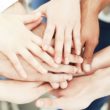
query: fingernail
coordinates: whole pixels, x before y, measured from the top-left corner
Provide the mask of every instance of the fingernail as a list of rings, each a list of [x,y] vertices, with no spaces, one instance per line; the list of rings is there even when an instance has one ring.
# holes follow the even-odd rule
[[[43,48],[45,51],[48,49],[48,45],[44,45]]]
[[[36,104],[37,106],[38,107],[43,107],[44,103],[44,102],[40,100],[39,101],[38,100]]]
[[[60,64],[61,62],[61,58],[59,57],[58,56],[55,60],[57,64]]]
[[[90,64],[84,64],[84,71],[86,72],[90,72],[91,68]]]
[[[78,49],[77,54],[77,55],[81,55],[79,54],[81,53]]]
[[[68,84],[65,84],[65,83],[61,85],[61,89],[66,89],[68,86]]]
[[[69,75],[68,81],[71,81],[73,79],[72,75]]]
[[[65,60],[65,64],[69,65],[67,64],[69,64],[69,60],[66,56]]]

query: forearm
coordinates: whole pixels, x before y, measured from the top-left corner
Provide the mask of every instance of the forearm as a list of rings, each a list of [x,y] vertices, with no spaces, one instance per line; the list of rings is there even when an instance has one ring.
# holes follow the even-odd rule
[[[110,0],[93,0],[95,1],[91,0],[81,0],[81,9],[82,7],[83,11],[86,11],[86,13],[91,15],[92,14],[98,16],[99,12],[103,10],[106,6],[110,4]],[[86,10],[83,9],[87,8],[86,9]]]
[[[110,67],[110,46],[109,46],[104,49],[98,52],[94,55],[93,60],[91,66],[92,64],[92,71],[97,71],[95,70],[107,67]]]

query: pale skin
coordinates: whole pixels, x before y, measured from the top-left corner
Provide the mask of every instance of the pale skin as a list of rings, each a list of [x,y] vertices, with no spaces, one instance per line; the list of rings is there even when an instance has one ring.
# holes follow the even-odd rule
[[[42,50],[41,47],[41,42],[39,40],[38,35],[36,38],[36,35],[31,32],[32,27],[30,27],[30,24],[34,22],[36,26],[40,23],[42,19],[40,18],[41,16],[41,14],[34,14],[34,13],[29,15],[29,14],[27,15],[23,14],[25,15],[9,14],[4,13],[0,15],[0,25],[1,23],[0,32],[0,42],[1,40],[0,47],[0,52],[8,57],[8,58],[16,69],[16,70],[21,76],[26,78],[27,77],[26,73],[23,68],[17,56],[18,55],[22,56],[27,62],[31,65],[40,73],[44,74],[48,73],[48,70],[47,70],[43,67],[42,66],[39,62],[35,60],[32,54],[36,55],[38,57],[51,66],[56,67],[58,66],[54,61],[52,57],[47,53]],[[47,52],[51,53],[51,50]],[[27,25],[27,29],[26,27]],[[29,29],[31,30],[28,30]]]
[[[25,83],[24,82],[22,83],[22,82],[17,82],[17,85],[16,82],[14,82],[12,81],[11,84],[9,84],[6,82],[5,81],[2,81],[0,83],[1,86],[0,87],[1,87],[1,90],[3,90],[3,92],[2,93],[6,93],[7,94],[7,92],[8,92],[9,95],[9,92],[7,91],[10,90],[11,92],[10,94],[15,94],[15,97],[13,97],[13,95],[9,97],[9,99],[7,99],[7,100],[5,99],[5,97],[3,97],[5,94],[4,95],[2,94],[2,96],[1,99],[3,99],[7,101],[12,101],[12,102],[16,100],[17,102],[16,103],[20,103],[21,102],[21,103],[26,103],[36,99],[35,97],[39,97],[40,95],[37,94],[35,94],[38,89],[37,89],[38,87],[37,87],[39,84],[36,83],[30,83],[30,87],[29,87],[29,83],[27,83],[26,82]],[[97,53],[96,55],[97,57],[94,57],[94,60],[93,61],[94,63],[92,64],[93,65],[92,67],[93,67],[93,70],[95,70],[97,68],[97,69],[101,67],[102,68],[104,66],[105,67],[105,65],[103,65],[104,63],[107,64],[106,61],[108,61],[108,59],[106,59],[107,58],[107,56],[105,57],[105,60],[104,59],[102,64],[100,63],[100,66],[98,66],[98,63],[100,61],[101,58],[104,58],[104,53],[109,52],[110,51],[110,47],[108,47],[106,50],[107,51],[103,50],[103,52],[100,52],[100,54]],[[109,80],[108,79],[109,79],[109,74],[103,74],[102,78],[99,78],[100,77],[100,74],[97,75],[97,74],[95,78],[92,77],[92,79],[94,79],[93,82],[95,82],[95,85],[97,84],[96,82],[98,78],[99,78],[99,80],[102,79],[101,81],[103,81],[103,82],[101,82],[101,83],[104,83],[105,82],[105,84],[103,84],[103,87],[101,86],[100,88],[102,88],[101,90],[106,90],[105,88],[107,87],[108,92],[107,91],[105,92],[106,91],[100,92],[100,93],[104,93],[103,96],[109,95],[109,88],[108,88],[109,86],[107,84],[109,84]],[[0,64],[1,64],[1,75],[4,75],[3,73],[6,71],[7,71],[7,73],[9,73],[9,72],[12,73],[12,72],[17,72],[14,70],[12,65],[10,65],[9,61],[3,55],[0,56],[1,62]],[[21,94],[24,93],[23,95],[25,96],[26,93],[25,92],[27,92],[27,94],[29,95],[30,98],[28,99],[28,97],[27,96],[24,98],[24,96],[22,100],[22,96],[21,99],[18,98],[18,100],[17,99],[15,99],[15,97],[17,98],[18,95],[19,94],[18,91],[15,91],[15,89],[14,89],[16,86],[17,88],[19,87],[22,92],[21,92]],[[43,90],[42,89],[39,89],[40,90],[41,95],[44,94],[46,92],[52,89],[49,86],[47,87],[47,86],[43,86],[41,85],[40,87],[43,87]],[[82,79],[82,87],[81,87],[81,90],[78,88],[78,90],[81,92],[82,89],[84,88],[85,84],[85,82],[88,83],[88,79],[89,79],[89,82],[90,82],[90,77],[88,76],[88,78],[87,77],[84,77],[84,80]],[[58,102],[58,105],[56,104],[55,105],[52,105],[52,107],[55,107],[56,108],[57,107],[58,108],[58,105],[59,105],[59,107],[61,107],[61,108],[68,108],[68,106],[66,107],[64,105],[60,105],[60,103],[62,103],[62,101],[61,102]],[[29,65],[23,59],[20,60],[24,62],[23,66],[24,65],[24,67],[27,67],[28,69]],[[76,84],[76,87],[79,85],[79,82],[77,82],[77,80],[73,80],[73,81],[76,81],[76,83],[74,82]],[[91,93],[86,91],[84,92],[85,94],[82,95],[80,96],[86,96],[87,94],[86,93]],[[23,83],[24,85],[28,85],[26,87],[24,90],[24,86],[23,86],[23,88],[22,88]],[[33,97],[32,94],[30,93],[31,91],[29,91],[31,89],[33,90]],[[102,94],[101,94],[101,96],[98,96],[96,95],[96,97],[94,99],[98,98],[102,96]],[[65,102],[65,100],[67,99],[68,101],[70,101],[69,97],[66,98],[65,100],[63,100]],[[32,67],[29,68],[30,71],[32,69],[33,70],[35,71]],[[71,68],[67,69],[67,70],[65,69],[66,71],[68,70],[70,71],[72,68],[70,69]],[[82,105],[80,106],[80,108],[83,108],[83,107],[85,108],[84,106],[82,107]],[[106,73],[108,73],[108,71],[109,69],[106,70]],[[5,87],[7,87],[8,88],[8,90],[6,88],[4,88],[4,85],[5,85]],[[24,101],[23,99],[27,98],[27,100]],[[6,69],[6,65],[8,67],[7,70],[5,70]],[[84,98],[83,102],[85,100],[86,101],[87,99]],[[72,106],[74,109],[75,107],[77,108],[77,106],[74,107]],[[99,71],[99,73],[101,73],[102,71]],[[100,85],[100,82],[98,83],[98,85]],[[74,95],[74,92],[73,91],[71,93],[73,92],[73,94],[72,95]],[[75,92],[76,96],[78,95]],[[85,78],[87,78],[87,80],[85,80]],[[96,86],[92,86],[97,88]],[[65,94],[64,94],[64,98],[65,98]],[[110,56],[110,54],[109,53],[108,54]],[[7,77],[9,74],[7,74]],[[16,76],[16,77],[19,77],[19,76]],[[84,85],[83,85],[83,82],[84,82]],[[77,91],[77,88],[76,88],[76,91]],[[26,88],[27,91],[25,91]],[[94,90],[97,90],[97,89],[94,89]],[[55,101],[51,102],[52,103]],[[98,58],[100,59],[98,60]],[[95,59],[97,60],[95,61]],[[107,67],[108,65],[106,65]],[[74,88],[73,90],[75,90]],[[14,93],[12,91],[14,91]],[[16,92],[17,94],[15,94]],[[31,94],[30,96],[29,94]],[[74,100],[72,100],[74,102]],[[24,102],[22,102],[23,100]],[[47,107],[49,106],[47,105]],[[20,78],[17,78],[20,79]],[[9,83],[10,83],[10,80]],[[88,106],[88,103],[87,103]],[[85,104],[86,107],[86,104]],[[98,56],[98,55],[100,55]],[[3,65],[4,64],[4,66]],[[2,68],[2,67],[4,67]],[[30,76],[31,76],[32,74]],[[77,79],[79,79],[77,78]],[[80,79],[81,80],[81,78]],[[106,84],[106,83],[108,83]],[[35,87],[33,88],[33,87]],[[103,87],[105,87],[103,88]],[[70,93],[68,92],[68,93]],[[77,93],[79,93],[77,92]],[[72,104],[74,104],[72,103]],[[103,53],[103,54],[102,53]],[[100,56],[100,57],[99,57]],[[101,61],[102,61],[102,60]],[[95,68],[94,68],[95,67]],[[30,68],[31,68],[31,69]],[[9,70],[8,70],[9,69]],[[54,70],[55,71],[55,70]],[[31,72],[31,71],[30,72]],[[104,71],[105,72],[105,71]],[[33,73],[33,72],[32,73]],[[5,74],[6,75],[6,74]],[[11,74],[12,75],[12,74]],[[10,78],[11,78],[11,77]],[[29,77],[30,78],[30,77]],[[34,77],[35,78],[35,77]],[[13,78],[12,78],[13,79]],[[13,84],[14,83],[14,84]],[[71,84],[72,85],[72,84]],[[78,85],[77,84],[78,84]],[[81,85],[81,84],[80,84]],[[106,86],[107,85],[107,86]],[[20,87],[19,87],[20,86]],[[89,86],[90,87],[90,86]],[[83,87],[83,88],[82,88]],[[44,89],[45,89],[45,90]],[[43,91],[44,90],[44,91]],[[29,92],[28,91],[29,91]],[[39,93],[39,92],[38,92]],[[66,92],[65,92],[66,93]],[[105,94],[106,93],[106,94]],[[71,95],[71,94],[70,94]],[[86,95],[85,94],[86,94]],[[31,96],[32,96],[32,97]],[[82,98],[83,99],[83,98]],[[27,100],[28,100],[28,101]],[[76,100],[77,101],[77,100]]]
[[[63,90],[56,90],[54,94],[58,97],[54,99],[49,98],[39,99],[36,104],[38,106],[36,107],[41,107],[49,109],[55,109],[72,110],[81,110],[86,108],[96,99],[106,96],[110,95],[110,77],[110,68],[104,68],[106,69],[101,69],[97,71],[92,75],[90,76],[86,76],[75,78],[70,82],[68,88]]]
[[[45,90],[44,89],[46,89],[46,92],[51,90],[50,86],[43,86],[43,91],[44,90],[43,92],[42,89],[38,89],[37,84],[37,82],[33,83],[25,82],[21,82],[17,81],[17,82],[9,81],[9,83],[8,83],[4,81],[1,81],[2,89],[0,89],[4,91],[2,92],[7,94],[8,91],[8,94],[11,89],[11,94],[15,94],[15,96],[14,97],[10,95],[11,96],[7,99],[1,97],[1,99],[8,101],[19,103],[25,103],[33,101],[37,99],[38,97],[44,93],[45,93]],[[110,47],[107,48],[101,51],[94,56],[92,66],[92,70],[95,71],[97,69],[102,68],[106,66],[106,67],[110,65],[109,60],[110,60],[109,55],[110,57]],[[10,73],[16,72],[13,68],[13,67],[6,58],[2,55],[0,55],[0,61],[1,71],[1,75],[17,80],[25,80],[27,79],[22,79],[16,74],[12,74]],[[42,82],[47,81],[47,82],[52,80],[54,79],[49,79],[50,77],[39,74],[36,74],[36,72],[33,68],[28,65],[21,57],[20,60],[21,61],[23,66],[28,72],[28,76],[27,81],[35,81],[39,79],[41,83]],[[88,95],[86,94],[91,92],[86,91],[86,87],[85,83],[89,84],[87,82],[91,80],[89,79],[95,77],[95,75],[91,75],[91,76],[80,78],[75,78],[71,84],[74,84],[74,88],[76,88],[76,89],[72,89],[71,88],[72,92],[68,92],[71,95],[71,93],[73,93],[72,95],[75,95],[76,92],[73,91],[78,91],[82,92],[81,91],[85,86],[85,91],[83,95],[81,96]],[[59,72],[66,71],[66,73],[69,73],[73,71],[73,67],[65,65],[63,67],[63,64],[59,70]],[[23,92],[20,94],[22,97],[23,93],[30,95],[29,96],[29,99],[27,95],[26,100],[23,100],[26,95],[24,95],[23,99],[19,97],[17,97],[19,93],[20,90],[21,91]],[[94,86],[92,87],[96,87],[96,81],[100,80],[100,75],[97,76],[99,77],[94,78],[93,83],[94,81]],[[68,108],[69,104],[67,107],[63,106],[64,105],[58,106],[56,103],[55,107],[54,105],[51,107],[54,107]],[[43,27],[39,28],[41,29],[37,29],[37,32],[43,33],[42,32]],[[54,69],[53,69],[50,67],[48,67],[51,71],[58,72],[58,70]],[[18,91],[15,92],[15,87],[19,87],[19,91]],[[79,84],[79,82],[77,82],[81,80],[82,80],[82,84]],[[86,104],[88,105],[92,99],[89,102],[88,99]],[[40,90],[40,95],[37,92],[37,90]],[[59,80],[57,79],[59,78],[54,76],[53,78]],[[20,86],[22,85],[27,85],[26,88],[23,88],[26,86]],[[106,53],[108,52],[107,56],[105,56],[105,52]],[[105,80],[106,82],[106,77],[105,79],[103,75],[104,82]],[[67,97],[64,101],[68,98],[69,101],[71,99]],[[99,63],[101,64],[99,65],[98,61],[103,61]],[[82,73],[79,75],[83,75],[86,73]],[[34,92],[34,94],[32,95],[29,94],[33,94],[30,92]],[[64,93],[68,96],[67,92],[66,92]],[[69,91],[68,88],[67,90],[63,90],[65,91]],[[96,97],[93,99],[98,98],[100,97]],[[105,59],[101,60],[99,60],[103,58]],[[32,91],[30,91],[28,90],[32,89]],[[4,86],[4,82],[5,84],[5,89]],[[77,88],[77,87],[81,86],[79,87],[81,88]],[[8,90],[6,89],[8,86]],[[46,105],[47,107],[50,105]],[[86,100],[85,98],[82,99]],[[29,83],[30,86],[28,86]],[[39,86],[42,87],[42,86],[43,85]],[[69,88],[71,86],[70,84]],[[58,102],[59,104],[61,103],[59,102]],[[43,107],[45,107],[44,104]],[[84,107],[82,104],[81,107],[83,106]],[[73,106],[71,107],[75,108]],[[6,94],[2,95],[3,96]],[[65,94],[64,97],[65,99]],[[108,64],[107,62],[108,60]],[[34,72],[35,74],[33,74]],[[84,82],[84,86],[83,84]],[[106,84],[103,86],[105,86]],[[26,89],[27,91],[25,91]],[[53,101],[52,103],[54,103]],[[71,104],[73,105],[73,103]],[[105,65],[106,64],[108,65]],[[101,74],[101,71],[100,72]],[[11,82],[11,85],[10,83]],[[14,93],[13,92],[14,90]],[[62,94],[62,91],[61,92]],[[77,95],[76,96],[77,98]]]
[[[80,55],[81,46],[80,39],[80,0],[68,0],[70,1],[64,0],[52,0],[43,5],[34,12],[39,12],[44,16],[47,18],[47,26],[43,37],[43,41],[42,48],[47,51],[50,46],[50,45],[55,33],[55,41],[54,45],[55,49],[55,55],[54,55],[56,63],[60,64],[62,61],[62,55],[64,55],[64,58],[65,64],[69,64],[69,56],[71,53],[72,46],[73,44],[74,51],[76,55]],[[63,49],[64,47],[64,51],[63,53]]]
[[[32,77],[34,78],[38,81],[44,80],[44,78],[45,80],[46,82],[55,82],[53,83],[58,82],[59,82],[63,83],[63,81],[70,80],[72,79],[72,75],[69,75],[61,74],[59,78],[59,75],[55,74],[57,75],[54,74],[54,75],[49,72],[49,74],[47,76],[45,75],[42,76],[42,79],[41,77],[37,77],[37,80],[36,77]],[[19,16],[20,20],[23,20],[21,18],[25,16],[26,14],[26,13],[22,5],[18,3],[15,3],[17,4],[11,7],[3,13],[5,13],[5,15],[11,13],[11,16],[14,17],[14,13],[18,18]],[[26,26],[31,29],[36,26],[34,25],[36,24],[31,23],[33,24],[29,23],[31,24],[27,23],[29,24],[27,25]],[[41,40],[42,42],[41,38],[36,37],[35,39],[40,46],[41,42],[40,44]],[[75,73],[77,69],[75,68],[73,68],[72,73]],[[53,84],[51,85],[55,88],[56,88],[55,84]],[[77,58],[75,62],[79,62],[79,61]],[[36,61],[38,61],[40,63],[38,58],[36,57],[37,58]],[[38,73],[38,72],[34,70],[34,73]],[[65,68],[64,71],[62,67],[62,69],[63,71],[61,72],[65,72]],[[24,77],[23,80],[27,80],[29,78],[24,79]],[[37,32],[40,33],[38,28]],[[2,68],[3,71],[5,68]],[[19,77],[19,79],[22,79],[22,78]],[[59,65],[60,71],[61,69]],[[1,71],[1,72],[5,73],[2,71]],[[7,75],[7,74],[8,73],[4,74]],[[50,51],[52,50],[51,48]],[[16,71],[15,74],[17,73]],[[48,79],[49,80],[47,81],[46,80],[47,80]],[[13,12],[13,16],[12,14]],[[22,13],[22,17],[21,15]],[[59,72],[58,70],[57,72]],[[14,73],[13,71],[12,73]],[[47,79],[46,79],[45,78],[47,78]],[[49,81],[50,80],[52,81]],[[58,86],[57,87],[58,89]]]
[[[94,100],[102,97],[110,95],[110,61],[110,46],[102,50],[96,54],[94,55],[92,63],[92,72],[91,70],[92,75],[75,78],[70,82],[68,88],[64,90],[57,90],[53,93],[58,97],[54,99],[48,98],[39,99],[36,104],[39,107],[55,109],[59,109],[58,108],[66,110],[75,110],[84,109],[88,107]],[[105,54],[106,53],[108,54]]]

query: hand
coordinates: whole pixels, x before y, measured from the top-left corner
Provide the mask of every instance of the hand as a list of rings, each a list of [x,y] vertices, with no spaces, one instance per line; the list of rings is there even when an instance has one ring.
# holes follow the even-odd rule
[[[27,29],[24,25],[25,24],[31,22],[32,22],[33,18],[34,17],[32,17],[27,18],[27,16],[20,17],[12,15],[13,16],[4,14],[6,15],[0,15],[0,25],[1,23],[0,32],[0,41],[1,41],[0,45],[0,49],[1,53],[5,54],[10,60],[16,69],[18,73],[22,76],[26,78],[27,76],[17,57],[17,55],[19,55],[21,56],[30,64],[39,72],[45,74],[43,73],[47,73],[47,70],[37,61],[36,61],[31,53],[32,53],[43,60],[44,61],[48,64],[52,66],[56,66],[56,65],[53,60],[52,57],[47,54],[48,53],[43,52],[40,46],[41,41],[38,36],[35,35]],[[32,19],[30,20],[29,18],[30,18]],[[34,18],[35,20],[35,15]]]
[[[69,62],[69,54],[71,53],[72,43],[72,38],[74,42],[73,43],[75,50],[75,52],[78,56],[80,53],[81,46],[80,43],[80,0],[53,0],[43,5],[35,11],[38,12],[40,12],[45,16],[47,17],[47,26],[45,31],[43,40],[43,44],[42,46],[44,50],[48,50],[49,47],[51,43],[52,38],[54,35],[55,33],[55,60],[58,64],[61,63],[62,59],[63,49],[63,44],[64,46],[64,55],[65,63],[68,64]]]
[[[89,0],[82,0],[81,4],[82,16],[82,22],[81,35],[82,49],[84,46],[83,57],[84,61],[83,66],[83,70],[86,72],[90,72],[91,70],[91,64],[93,56],[94,51],[98,43],[99,39],[99,27],[98,14],[93,10],[89,7],[91,7],[93,6],[87,6],[90,5],[89,1],[90,2],[91,1],[91,4],[91,5],[95,6],[92,4],[96,4],[94,3],[92,3],[93,1]]]
[[[7,78],[16,80],[25,81],[34,81],[47,82],[52,84],[52,87],[56,89],[57,88],[60,88],[58,87],[64,88],[64,85],[63,87],[58,85],[56,88],[56,84],[56,83],[60,83],[62,85],[61,83],[65,82],[64,83],[66,82],[64,81],[70,81],[72,79],[72,75],[70,74],[76,74],[77,70],[77,68],[73,66],[69,65],[71,66],[67,65],[69,66],[64,65],[60,65],[59,68],[55,68],[57,69],[50,67],[44,63],[41,62],[41,63],[43,66],[45,68],[49,70],[49,74],[46,75],[42,74],[38,73],[40,72],[35,72],[37,71],[33,68],[21,57],[19,59],[24,68],[27,73],[27,78],[20,77],[10,63],[6,57],[4,57],[1,53],[0,55],[0,76],[3,76]],[[37,60],[38,62],[38,58],[37,57],[33,57]],[[60,74],[55,74],[55,73],[59,73]],[[66,85],[65,89],[67,87]]]
[[[108,96],[110,93],[110,89],[108,85],[110,84],[109,78],[106,78],[110,76],[109,71],[110,73],[110,68],[105,68],[107,69],[103,69],[96,71],[94,75],[84,77],[74,78],[73,81],[71,81],[68,88],[64,90],[56,90],[55,92],[58,97],[58,98],[53,99],[47,98],[42,99],[44,98],[42,98],[37,101],[36,105],[39,107],[55,109],[66,109],[73,110],[73,109],[77,110],[81,110],[87,108],[91,103],[93,101],[96,99],[100,98],[104,96]],[[96,88],[101,88],[99,89]],[[102,84],[104,85],[101,85]]]
[[[52,89],[49,85],[36,82],[24,82],[9,80],[5,80],[7,81],[0,81],[0,87],[1,91],[0,94],[0,100],[5,101],[6,101],[18,104],[22,104],[29,103],[39,98],[39,97],[52,90]]]

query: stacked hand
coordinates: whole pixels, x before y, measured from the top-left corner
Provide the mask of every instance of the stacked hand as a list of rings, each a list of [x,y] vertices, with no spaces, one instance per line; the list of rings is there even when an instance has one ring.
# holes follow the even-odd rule
[[[82,0],[81,7],[82,14],[81,25],[81,39],[80,36],[80,0],[70,0],[69,2],[66,0],[52,0],[42,6],[31,15],[6,15],[0,16],[0,21],[3,26],[0,27],[1,32],[0,35],[0,50],[2,54],[6,55],[13,65],[17,71],[11,69],[12,73],[19,73],[22,77],[17,74],[8,74],[7,70],[2,68],[1,72],[6,71],[2,75],[13,79],[25,81],[38,81],[43,82],[41,83],[27,82],[23,82],[15,81],[14,85],[11,81],[2,81],[0,86],[3,94],[7,94],[7,90],[9,93],[13,93],[11,96],[7,95],[0,98],[3,100],[9,101],[17,103],[27,103],[32,101],[36,99],[43,94],[53,89],[48,85],[42,84],[46,82],[49,82],[53,88],[66,88],[68,89],[54,91],[54,93],[57,93],[58,99],[42,99],[38,100],[37,105],[38,107],[69,109],[83,109],[87,107],[93,100],[98,98],[103,95],[108,95],[109,93],[104,94],[103,88],[97,91],[97,85],[104,82],[104,88],[106,91],[105,85],[108,84],[102,77],[98,76],[97,74],[106,72],[108,77],[110,69],[104,69],[97,71],[100,67],[94,65],[98,63],[92,62],[93,53],[98,43],[99,28],[98,21],[98,16],[99,10],[96,5],[100,5],[99,1],[95,1],[95,5],[91,0],[85,1],[87,0]],[[47,19],[47,26],[44,35],[43,40],[39,37],[34,34],[30,31],[38,25],[42,20],[41,16],[45,16]],[[82,69],[80,65],[80,70],[84,69],[85,73],[82,70],[80,74],[76,65],[82,64],[83,59],[79,56],[81,52],[81,47],[84,60],[83,67]],[[94,73],[94,70],[96,75],[76,78],[72,80],[73,76],[78,76],[83,75],[87,72]],[[33,69],[26,68],[28,64],[32,65]],[[94,9],[98,10],[94,14]],[[97,28],[94,31],[94,25]],[[36,16],[35,12],[39,12]],[[53,38],[55,34],[55,42]],[[55,63],[53,58],[53,57],[55,57]],[[102,63],[101,68],[103,68],[103,64]],[[20,59],[17,59],[19,55]],[[26,61],[24,63],[23,59]],[[99,60],[94,60],[97,62]],[[18,96],[22,94],[19,98]],[[29,73],[25,71],[31,72]],[[71,81],[70,83],[67,81]],[[38,94],[36,93],[38,90]]]
[[[26,28],[24,24],[27,24],[27,26],[30,30],[31,29],[36,25],[39,24],[41,20],[40,16],[41,15],[32,16],[34,15],[25,15],[21,16],[11,15],[1,15],[0,18],[0,22],[2,26],[0,28],[0,42],[1,40],[0,47],[0,52],[6,55],[12,63],[16,69],[18,73],[22,76],[26,78],[27,77],[26,73],[21,65],[19,60],[18,59],[17,55],[19,55],[21,56],[30,64],[39,72],[43,74],[49,73],[48,72],[48,70],[47,70],[37,61],[35,59],[32,54],[32,53],[38,57],[51,66],[57,67],[57,66],[51,56],[45,52],[43,52],[40,46],[41,42],[41,41],[38,36],[37,36],[31,32]],[[31,22],[35,22],[37,24],[32,25]],[[47,52],[51,53],[51,50]],[[40,18],[39,20],[36,19]]]
[[[52,38],[53,38],[55,34],[55,41],[54,45],[55,49],[55,59],[56,63],[60,64],[62,61],[63,56],[64,58],[65,64],[69,64],[69,56],[71,53],[72,46],[74,49],[74,54],[79,55],[80,55],[81,46],[80,39],[80,0],[69,0],[69,3],[68,0],[53,0],[43,5],[34,12],[39,12],[44,16],[47,18],[47,26],[44,34],[42,47],[44,50],[48,50],[48,49],[51,45]],[[64,48],[64,53],[63,51]]]

